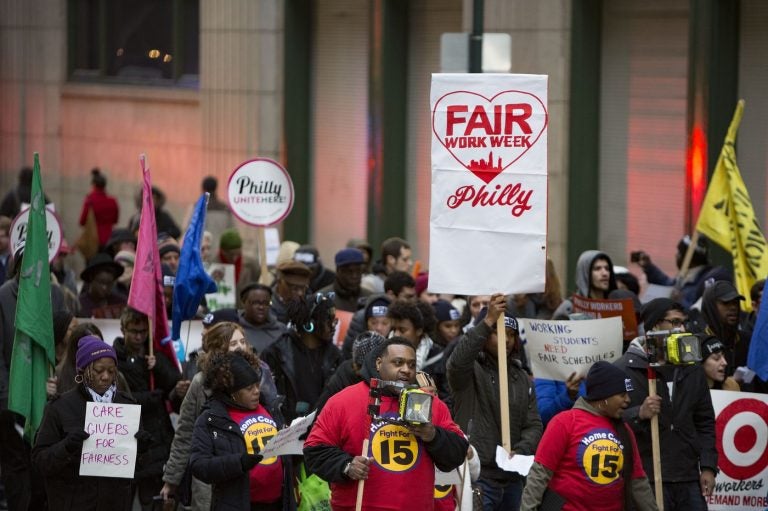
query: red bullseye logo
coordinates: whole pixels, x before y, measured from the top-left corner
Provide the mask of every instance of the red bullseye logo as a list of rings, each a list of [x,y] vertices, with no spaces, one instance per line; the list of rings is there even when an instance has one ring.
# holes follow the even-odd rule
[[[723,473],[733,479],[744,480],[751,478],[760,473],[768,466],[768,404],[756,399],[740,399],[725,407],[717,416],[716,423],[717,448],[719,456],[719,466]]]

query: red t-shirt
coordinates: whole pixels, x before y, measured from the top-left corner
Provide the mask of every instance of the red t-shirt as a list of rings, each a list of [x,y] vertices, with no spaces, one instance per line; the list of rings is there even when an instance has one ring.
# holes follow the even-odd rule
[[[233,408],[228,408],[229,415],[239,426],[245,440],[247,452],[251,454],[257,454],[271,438],[278,433],[277,425],[265,408],[261,404],[254,410],[247,411]],[[278,456],[264,459],[249,472],[250,486],[250,502],[271,503],[281,498],[283,477],[282,462]]]
[[[562,511],[622,511],[624,506],[624,481],[621,474],[626,446],[622,444],[611,421],[606,417],[595,415],[579,408],[558,413],[549,423],[539,444],[534,460],[555,473],[547,486],[567,500]],[[631,439],[633,454],[632,479],[646,477],[632,430],[627,428]]]
[[[368,477],[364,486],[363,511],[429,511],[434,509],[434,463],[421,442],[405,426],[389,423],[373,423],[366,432],[365,426],[370,423],[367,411],[369,388],[365,381],[349,387],[334,395],[323,408],[304,446],[333,445],[353,455],[360,455],[364,439],[368,437],[370,441],[369,451],[366,455],[373,458]],[[358,481],[349,481],[331,483],[331,504],[334,511],[354,510],[355,506]],[[432,424],[454,433],[464,435],[452,420],[445,404],[436,397],[433,402]],[[381,396],[381,416],[397,416],[398,403],[394,397]]]

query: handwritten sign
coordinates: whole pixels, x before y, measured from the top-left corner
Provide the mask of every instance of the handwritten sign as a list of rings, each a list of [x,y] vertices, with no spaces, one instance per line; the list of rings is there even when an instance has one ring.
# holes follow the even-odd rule
[[[712,511],[761,511],[768,508],[768,406],[768,396],[761,394],[712,390],[711,395],[716,418],[715,428],[719,470],[712,495],[707,498],[708,509]]]
[[[638,334],[637,321],[633,302],[631,298],[621,299],[596,299],[588,298],[578,295],[573,295],[571,299],[574,313],[582,313],[595,319],[613,317],[621,317],[623,325],[623,339],[629,341],[635,338]]]
[[[501,291],[507,293],[534,293],[543,291],[545,279],[547,219],[547,137],[548,133],[547,76],[512,74],[432,74],[431,94],[432,132],[431,157],[432,181],[431,193],[429,287],[431,292],[479,295]],[[509,264],[509,254],[514,254],[515,264]]]
[[[528,319],[519,320],[525,323],[526,347],[534,376],[538,378],[565,381],[571,373],[575,372],[585,375],[594,363],[601,360],[612,362],[619,358],[622,352],[622,327],[621,318],[613,317],[604,319],[573,321],[552,321]]]
[[[134,436],[139,428],[141,405],[87,402],[84,430],[91,435],[83,443],[79,475],[86,476],[128,478],[134,478],[137,450],[137,442]]]
[[[232,308],[236,307],[236,301],[235,267],[233,264],[215,263],[211,263],[206,270],[217,285],[217,292],[205,295],[207,304],[210,311],[214,311],[226,308]]]
[[[317,412],[314,411],[306,416],[294,419],[289,427],[282,430],[266,444],[260,453],[265,459],[276,456],[285,455],[303,455],[303,441],[299,440],[299,437],[305,434],[310,426],[314,421]]]

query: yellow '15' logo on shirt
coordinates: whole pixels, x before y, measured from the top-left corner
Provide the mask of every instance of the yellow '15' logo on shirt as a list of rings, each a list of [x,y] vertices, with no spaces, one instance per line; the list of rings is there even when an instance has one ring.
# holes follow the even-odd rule
[[[611,484],[619,478],[624,464],[623,445],[611,430],[593,430],[582,438],[577,453],[578,460],[582,466],[585,474],[592,482],[601,485]]]
[[[371,440],[371,454],[377,464],[382,468],[389,471],[398,472],[407,471],[415,465],[419,457],[420,451],[419,445],[415,437],[406,427],[395,424],[383,424],[378,427],[374,426]]]
[[[248,454],[254,454],[259,453],[272,438],[277,435],[278,431],[270,419],[264,418],[269,421],[249,420],[241,426],[242,432],[245,439],[246,446]],[[277,461],[277,457],[272,457],[261,460],[260,465],[269,465],[273,464]]]

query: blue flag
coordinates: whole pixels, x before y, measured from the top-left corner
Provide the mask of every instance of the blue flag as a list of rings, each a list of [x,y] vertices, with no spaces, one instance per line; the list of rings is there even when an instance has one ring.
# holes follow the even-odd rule
[[[216,284],[204,269],[200,253],[201,244],[207,206],[208,194],[204,193],[197,202],[188,228],[185,234],[173,291],[172,324],[171,339],[179,340],[182,321],[194,318],[200,303],[206,293],[214,293],[217,289]]]
[[[763,296],[759,308],[758,315],[752,335],[748,355],[747,366],[754,371],[762,381],[768,381],[768,296]]]

